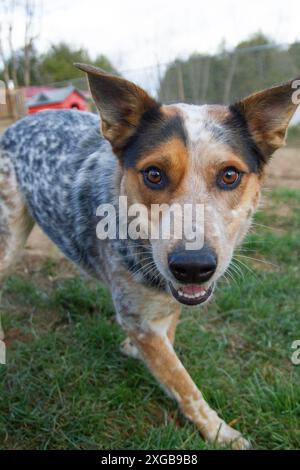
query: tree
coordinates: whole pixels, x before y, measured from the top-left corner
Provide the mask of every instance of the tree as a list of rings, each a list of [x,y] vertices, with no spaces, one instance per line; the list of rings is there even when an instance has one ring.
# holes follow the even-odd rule
[[[119,75],[119,72],[116,70],[107,57],[102,54],[101,54],[96,57],[96,59],[91,63],[96,66],[101,68],[107,72],[109,72],[116,75]]]
[[[291,45],[289,49],[289,53],[292,59],[294,67],[293,76],[300,76],[300,42],[295,42],[295,43]]]
[[[36,32],[37,21],[40,4],[40,0],[0,0],[0,60],[2,63],[2,74],[6,85],[11,79],[17,87],[20,77],[22,83],[29,86],[31,79],[31,70],[32,56],[35,49],[35,42],[38,36]],[[22,14],[24,19],[24,44],[18,52],[14,47],[15,16],[16,13]],[[22,69],[20,69],[20,59],[22,59]],[[20,73],[22,71],[22,78]]]
[[[24,6],[25,20],[24,45],[24,62],[24,85],[29,87],[31,80],[31,61],[32,53],[34,49],[34,42],[37,37],[35,34],[35,19],[37,12],[37,4],[36,0],[25,0]]]
[[[97,66],[111,73],[118,74],[117,70],[113,66],[109,60],[103,55],[98,55],[94,61],[90,57],[87,51],[81,48],[75,49],[64,43],[51,46],[49,50],[44,54],[40,55],[32,44],[29,56],[30,84],[35,85],[51,84],[57,82],[62,82],[83,77],[82,72],[72,65],[76,62],[86,62]],[[26,85],[24,74],[24,50],[23,48],[14,52],[14,57],[10,56],[5,62],[5,68],[0,69],[0,79],[6,72],[5,81],[8,82],[10,75],[10,71],[14,69],[16,82],[21,86]],[[1,41],[0,43],[0,58],[1,56]]]
[[[214,55],[193,54],[186,61],[176,60],[168,66],[160,83],[158,94],[161,100],[167,102],[174,102],[180,100],[184,97],[185,102],[198,103],[227,103],[232,102],[257,90],[262,89],[287,80],[300,74],[300,42],[294,43],[290,47],[278,46],[269,38],[260,33],[256,33],[249,39],[241,42],[230,52],[223,43],[218,54]]]
[[[94,62],[90,57],[87,51],[81,48],[76,49],[63,42],[59,44],[51,46],[46,53],[41,55],[37,53],[36,42],[38,35],[37,31],[39,22],[41,0],[0,0],[0,79],[3,78],[7,86],[12,79],[15,86],[24,86],[44,84],[75,79],[83,76],[82,73],[73,66],[74,62],[86,62],[94,64],[112,73],[118,73],[108,59],[102,55],[98,55]],[[15,30],[15,22],[16,14],[22,14],[24,27],[22,33],[24,36],[24,44],[17,50],[14,44]]]
[[[105,56],[101,55],[98,56],[95,61],[92,61],[87,51],[82,48],[76,49],[63,42],[56,45],[52,45],[48,52],[42,56],[39,65],[40,73],[43,78],[44,83],[59,82],[83,77],[82,76],[82,72],[77,69],[74,65],[74,63],[79,62],[91,63],[100,67],[109,72],[116,73],[116,71],[110,62]]]
[[[14,52],[14,66],[12,63],[12,57],[9,57],[7,61],[7,66],[9,70],[13,70],[16,78],[12,78],[14,82],[18,86],[25,86],[24,77],[24,49],[19,49]],[[30,80],[30,85],[38,85],[43,84],[43,79],[40,73],[39,67],[40,56],[37,51],[34,47],[32,47],[29,58]],[[1,69],[0,71],[0,79],[1,77]]]

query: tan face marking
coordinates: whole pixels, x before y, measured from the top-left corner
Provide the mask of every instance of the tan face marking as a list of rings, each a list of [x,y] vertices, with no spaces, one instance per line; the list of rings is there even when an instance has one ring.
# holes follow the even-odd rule
[[[205,242],[213,248],[218,258],[218,267],[213,280],[219,277],[228,267],[235,247],[241,240],[251,222],[251,216],[259,201],[259,195],[262,178],[253,173],[261,172],[270,155],[278,148],[284,144],[287,126],[298,105],[292,102],[293,87],[291,82],[252,95],[230,107],[210,105],[198,106],[179,104],[168,106],[160,106],[143,90],[126,80],[103,73],[100,69],[82,64],[78,67],[88,73],[91,91],[102,118],[102,128],[104,135],[110,142],[115,153],[125,168],[120,191],[128,196],[129,204],[142,201],[148,208],[152,204],[168,203],[188,204],[203,204],[205,208],[205,219],[204,228]],[[168,177],[168,184],[160,191],[151,189],[145,185],[140,171],[145,164],[156,166],[166,172]],[[244,172],[240,185],[229,191],[219,188],[216,183],[218,172],[227,165]],[[170,275],[167,265],[168,255],[175,245],[175,241],[155,243],[151,240],[154,257],[162,274],[170,281]],[[135,135],[138,139],[138,144],[134,154],[126,154],[127,146]],[[184,134],[181,123],[183,119],[185,130]]]
[[[218,268],[213,280],[221,276],[228,267],[236,244],[240,242],[249,227],[252,215],[259,201],[260,185],[260,178],[250,171],[242,156],[234,152],[225,141],[219,139],[227,108],[200,106],[179,105],[163,108],[166,115],[174,117],[176,111],[183,119],[188,139],[187,146],[182,140],[175,136],[162,143],[140,158],[134,168],[125,169],[123,180],[123,194],[127,195],[129,204],[139,202],[149,207],[153,204],[203,204],[205,217],[204,228],[205,242],[213,248],[218,258]],[[172,282],[175,282],[168,270],[168,256],[175,247],[178,240],[167,240],[151,241],[155,261],[165,277]],[[168,182],[165,189],[159,190],[153,189],[146,186],[143,178],[142,171],[153,166],[165,172]],[[233,167],[243,174],[240,184],[234,190],[222,190],[217,184],[217,178],[220,172],[229,167]],[[218,131],[218,138],[214,135],[214,131]]]
[[[153,203],[205,204],[205,222],[204,227],[205,241],[213,247],[218,257],[218,269],[214,277],[219,277],[229,264],[234,248],[249,227],[251,216],[259,201],[259,190],[262,179],[253,172],[261,171],[271,154],[284,144],[287,127],[298,105],[292,99],[294,92],[293,81],[253,94],[230,107],[218,106],[197,106],[182,104],[167,106],[161,106],[143,90],[127,80],[107,74],[97,68],[79,63],[79,68],[87,72],[92,94],[101,115],[104,135],[110,142],[116,155],[132,169],[125,171],[122,183],[122,193],[128,195],[130,202],[143,202],[147,207]],[[169,183],[162,191],[155,191],[144,185],[138,166],[124,155],[131,138],[137,136],[140,131],[139,137],[149,137],[152,150],[146,155],[150,142],[146,140],[135,156],[141,160],[147,158],[149,164],[167,166]],[[240,185],[231,191],[224,191],[216,187],[216,178],[219,165],[233,165],[239,169],[243,162],[243,155],[253,174],[246,171]],[[167,255],[174,246],[174,240],[152,244],[155,258],[168,278]],[[180,137],[176,139],[170,127],[163,127],[167,120]],[[181,127],[182,118],[187,136],[187,142]],[[159,140],[164,140],[160,147],[152,144]],[[228,146],[235,147],[235,152],[229,150]],[[181,119],[176,121],[176,117],[180,115]],[[164,132],[158,133],[160,127]],[[229,146],[228,136],[231,140]]]
[[[188,156],[186,147],[180,139],[175,137],[158,146],[151,154],[139,159],[135,168],[130,168],[125,171],[124,182],[127,194],[132,203],[136,202],[144,204],[149,207],[153,204],[169,203],[181,191],[182,187],[181,183],[185,175],[188,162]],[[142,171],[150,167],[156,167],[166,174],[169,182],[165,189],[161,190],[154,190],[147,187],[144,182]]]

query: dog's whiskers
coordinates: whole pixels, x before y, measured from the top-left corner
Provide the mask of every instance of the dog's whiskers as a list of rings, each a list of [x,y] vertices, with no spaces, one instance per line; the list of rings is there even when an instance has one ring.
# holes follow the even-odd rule
[[[225,273],[224,272],[224,276],[226,273],[230,278],[234,284],[237,284],[237,282],[233,274],[230,270],[230,267],[228,267]],[[228,280],[229,284],[231,283]]]
[[[238,277],[242,277],[243,281],[244,279],[244,274],[240,267],[241,266],[239,266],[234,262],[235,260],[233,259],[230,267],[231,267],[232,270],[236,273]]]
[[[141,266],[135,271],[134,272],[131,268],[131,273],[135,276],[141,272],[145,273],[146,268],[150,266],[155,266],[154,262],[152,259],[150,262],[146,263],[146,264]]]
[[[257,279],[257,276],[253,269],[250,268],[247,264],[236,258],[237,255],[235,255],[234,260],[239,263],[245,268],[246,268],[249,273],[256,279]]]
[[[252,226],[254,226],[267,229],[269,230],[281,232],[281,233],[285,231],[284,230],[280,228],[276,227],[268,226],[267,225],[254,222],[252,222]]]
[[[250,257],[242,254],[237,254],[236,257],[240,257],[248,259],[254,261],[259,262],[263,264],[266,264],[272,266],[276,268],[280,268],[279,267],[278,265],[268,261],[257,258]]]

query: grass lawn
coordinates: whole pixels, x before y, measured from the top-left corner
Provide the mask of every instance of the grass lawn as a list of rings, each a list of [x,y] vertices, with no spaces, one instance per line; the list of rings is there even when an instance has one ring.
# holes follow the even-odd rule
[[[162,392],[143,365],[136,360],[123,357],[118,351],[123,335],[114,320],[112,306],[108,293],[94,282],[82,280],[68,263],[43,260],[22,265],[5,283],[2,302],[3,323],[7,333],[8,351],[8,365],[0,367],[0,449],[209,449],[193,426],[181,416],[175,404]],[[228,280],[220,283],[214,299],[208,307],[184,310],[177,334],[176,348],[182,360],[209,402],[226,421],[230,422],[250,439],[255,449],[300,449],[300,366],[291,364],[292,343],[300,337],[300,191],[279,189],[268,193],[265,208],[258,213],[253,229],[237,258]],[[258,260],[249,260],[243,256],[249,256]]]
[[[295,126],[291,126],[289,129],[288,138],[289,145],[291,145],[295,147],[295,148],[299,148],[300,140],[300,124],[299,124]]]

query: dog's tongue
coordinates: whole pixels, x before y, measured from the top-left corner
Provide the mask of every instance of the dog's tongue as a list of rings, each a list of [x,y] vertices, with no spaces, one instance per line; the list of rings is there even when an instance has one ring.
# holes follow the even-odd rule
[[[183,287],[181,286],[180,290],[185,294],[188,295],[192,295],[201,294],[205,292],[205,288],[203,286],[195,285],[188,285]]]

